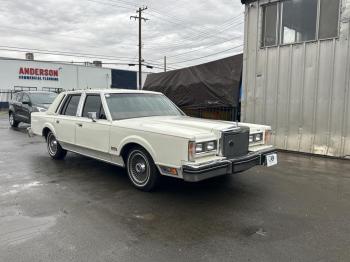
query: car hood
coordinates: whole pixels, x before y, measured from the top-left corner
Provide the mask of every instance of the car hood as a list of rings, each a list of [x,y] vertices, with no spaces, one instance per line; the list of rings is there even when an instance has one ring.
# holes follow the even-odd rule
[[[223,130],[230,129],[239,129],[235,122],[231,122],[212,120],[202,119],[185,116],[157,116],[155,117],[147,117],[114,121],[114,125],[127,128],[131,128],[149,132],[161,133],[162,134],[182,137],[191,139],[194,138],[198,139],[202,138],[205,139],[210,137],[215,139],[219,137],[219,133]]]
[[[46,109],[48,109],[51,104],[34,104],[31,106],[40,107]]]

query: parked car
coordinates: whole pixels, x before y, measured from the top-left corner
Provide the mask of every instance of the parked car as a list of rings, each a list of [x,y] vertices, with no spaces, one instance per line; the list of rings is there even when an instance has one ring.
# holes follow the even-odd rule
[[[24,91],[22,92],[15,93],[13,99],[9,103],[9,122],[12,127],[17,127],[21,122],[31,124],[31,112],[45,112],[57,96],[57,94],[52,92],[36,91]]]
[[[167,98],[161,93],[142,91],[118,90],[90,90],[66,92],[60,94],[46,112],[32,113],[32,125],[28,132],[37,135],[44,136],[47,142],[48,153],[54,159],[63,159],[68,151],[74,152],[126,168],[130,180],[136,188],[146,191],[152,190],[156,185],[160,175],[168,176],[191,182],[195,182],[218,176],[241,172],[259,165],[271,166],[277,164],[277,152],[269,143],[271,128],[267,126],[202,119],[188,117]]]

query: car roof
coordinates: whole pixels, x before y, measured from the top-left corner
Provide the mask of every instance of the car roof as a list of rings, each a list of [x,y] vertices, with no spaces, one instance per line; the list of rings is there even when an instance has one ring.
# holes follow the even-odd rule
[[[22,90],[24,91],[17,91],[16,94],[20,93],[35,94],[53,94],[56,92],[44,91],[28,91]]]
[[[114,94],[162,94],[158,92],[139,90],[121,89],[86,89],[84,90],[66,91],[62,93],[69,94],[74,94],[87,93],[87,94],[91,93]]]

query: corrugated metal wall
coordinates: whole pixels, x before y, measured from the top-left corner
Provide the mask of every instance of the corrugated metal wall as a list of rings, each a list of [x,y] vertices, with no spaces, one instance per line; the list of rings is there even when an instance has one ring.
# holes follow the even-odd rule
[[[350,156],[350,43],[349,39],[350,33],[350,0],[342,0],[339,38],[266,48],[260,48],[260,29],[262,22],[260,5],[274,1],[261,0],[246,7],[245,18],[245,38],[243,84],[244,91],[242,105],[242,121],[272,125],[274,132],[273,139],[275,146],[281,149],[341,157]]]

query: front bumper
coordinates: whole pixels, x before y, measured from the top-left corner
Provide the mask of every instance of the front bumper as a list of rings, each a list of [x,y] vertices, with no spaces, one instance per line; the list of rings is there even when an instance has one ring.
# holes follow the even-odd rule
[[[266,156],[273,153],[277,153],[276,149],[270,147],[269,149],[253,152],[241,157],[233,159],[216,161],[202,165],[193,165],[187,164],[182,167],[183,171],[183,177],[185,181],[192,182],[196,182],[215,177],[224,175],[237,173],[245,171],[255,166],[262,165],[266,165]]]

